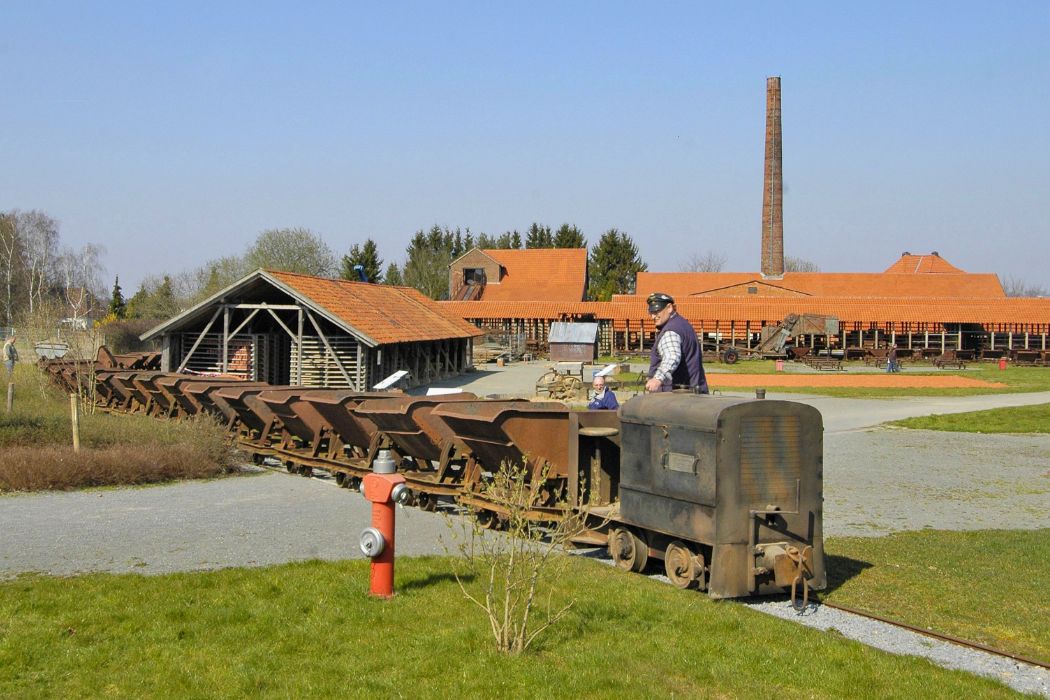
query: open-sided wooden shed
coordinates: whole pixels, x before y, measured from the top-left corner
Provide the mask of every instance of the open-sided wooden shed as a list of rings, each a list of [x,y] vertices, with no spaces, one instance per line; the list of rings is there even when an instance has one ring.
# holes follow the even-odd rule
[[[322,278],[286,272],[258,270],[141,336],[143,340],[160,338],[163,370],[207,374],[227,374],[270,383],[363,390],[397,371],[406,370],[408,387],[459,374],[471,367],[472,340],[481,331],[412,288]]]

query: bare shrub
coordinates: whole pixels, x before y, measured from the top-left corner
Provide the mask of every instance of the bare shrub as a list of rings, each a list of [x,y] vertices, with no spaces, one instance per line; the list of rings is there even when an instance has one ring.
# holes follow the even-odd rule
[[[518,654],[525,651],[536,637],[567,614],[575,601],[554,603],[558,580],[567,563],[566,551],[573,537],[583,530],[583,520],[566,509],[564,518],[554,522],[538,523],[528,517],[535,505],[536,495],[547,478],[547,470],[543,470],[538,481],[530,479],[527,468],[504,466],[481,490],[482,496],[491,503],[503,530],[500,534],[484,528],[478,519],[461,519],[459,527],[451,529],[462,567],[453,571],[464,596],[485,613],[497,650],[509,654]],[[481,581],[481,591],[477,592],[470,581]],[[538,621],[534,613],[539,603],[542,607]]]

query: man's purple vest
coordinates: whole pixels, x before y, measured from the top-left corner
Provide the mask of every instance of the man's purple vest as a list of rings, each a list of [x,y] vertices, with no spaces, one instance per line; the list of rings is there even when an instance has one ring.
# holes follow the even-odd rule
[[[681,360],[677,368],[673,371],[670,383],[665,379],[660,391],[670,391],[674,388],[693,388],[704,394],[709,393],[704,370],[702,364],[702,355],[695,331],[689,323],[675,312],[660,329],[656,337],[650,356],[650,366],[648,376],[652,377],[661,360],[657,349],[662,335],[668,331],[674,331],[681,339]]]

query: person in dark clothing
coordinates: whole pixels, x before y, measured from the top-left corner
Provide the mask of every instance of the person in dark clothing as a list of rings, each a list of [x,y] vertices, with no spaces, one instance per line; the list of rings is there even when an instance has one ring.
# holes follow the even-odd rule
[[[897,360],[897,350],[895,345],[890,345],[887,354],[887,372],[895,372],[899,371]]]
[[[658,331],[650,358],[649,378],[645,386],[647,392],[664,392],[679,388],[691,389],[704,395],[709,393],[702,361],[702,352],[694,329],[684,318],[677,314],[673,297],[663,293],[653,293],[647,299],[649,314],[656,324]]]
[[[592,386],[594,390],[594,397],[587,407],[590,410],[617,410],[619,406],[618,400],[612,390],[606,388],[605,378],[597,375],[593,380]]]

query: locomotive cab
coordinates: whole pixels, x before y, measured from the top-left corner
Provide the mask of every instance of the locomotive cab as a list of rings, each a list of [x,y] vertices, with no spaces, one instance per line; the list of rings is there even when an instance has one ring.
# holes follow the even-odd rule
[[[822,417],[817,409],[795,402],[664,393],[639,396],[622,405],[618,520],[626,526],[613,526],[608,539],[613,556],[628,554],[631,569],[650,556],[664,559],[668,574],[676,584],[706,586],[709,597],[720,598],[772,593],[797,584],[819,590],[826,586],[822,532]]]

